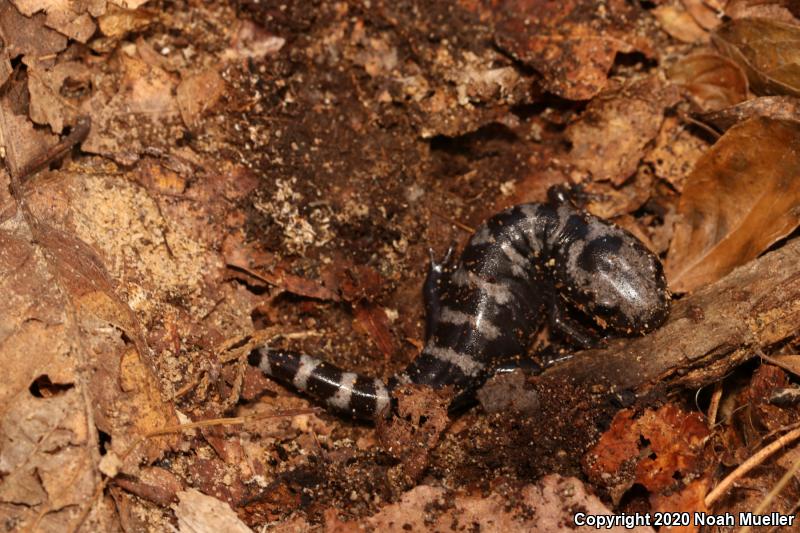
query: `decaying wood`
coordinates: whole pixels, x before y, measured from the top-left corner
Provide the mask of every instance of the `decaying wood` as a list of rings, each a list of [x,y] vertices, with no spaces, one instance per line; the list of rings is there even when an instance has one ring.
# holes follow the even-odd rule
[[[800,239],[794,239],[781,248],[737,269],[721,280],[675,303],[666,325],[646,337],[613,341],[608,347],[582,352],[569,361],[551,368],[535,379],[534,384],[540,395],[543,411],[552,415],[563,411],[566,404],[583,411],[606,410],[611,407],[631,403],[635,396],[639,402],[653,401],[672,389],[680,387],[698,387],[715,382],[741,363],[785,339],[800,329]],[[576,395],[582,394],[585,401],[575,403]]]

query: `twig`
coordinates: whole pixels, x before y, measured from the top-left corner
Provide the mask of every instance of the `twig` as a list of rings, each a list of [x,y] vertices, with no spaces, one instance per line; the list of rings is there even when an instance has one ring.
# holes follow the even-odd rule
[[[782,477],[758,505],[753,512],[753,514],[761,514],[772,501],[789,482],[800,469],[800,456],[795,461],[790,469],[788,469]],[[748,525],[740,528],[739,533],[748,533],[752,528]]]
[[[471,234],[475,232],[475,229],[467,225],[456,220],[446,216],[443,214],[436,211],[431,211],[432,214],[446,221],[467,232]]]
[[[722,396],[723,391],[722,382],[718,381],[714,386],[714,390],[712,394],[708,411],[707,425],[712,430],[716,422],[719,406]]]
[[[792,431],[778,438],[773,442],[759,451],[744,462],[719,483],[706,497],[704,503],[707,508],[711,508],[715,501],[721,497],[732,485],[751,470],[765,461],[768,457],[788,444],[800,438],[800,428]]]
[[[681,119],[688,123],[692,124],[702,129],[708,133],[712,136],[714,140],[718,139],[721,135],[720,133],[712,128],[708,125],[694,118],[683,112],[679,113]]]
[[[15,174],[20,183],[24,183],[27,179],[53,162],[61,158],[75,146],[79,144],[85,140],[91,128],[91,119],[87,116],[78,118],[70,133],[55,145],[47,149],[43,152],[35,156],[15,172]]]

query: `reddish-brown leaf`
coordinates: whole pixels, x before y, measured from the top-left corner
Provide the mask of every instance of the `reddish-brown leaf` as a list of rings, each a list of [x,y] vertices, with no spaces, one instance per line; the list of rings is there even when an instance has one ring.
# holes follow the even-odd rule
[[[679,217],[665,266],[671,289],[676,292],[686,292],[721,278],[735,267],[756,257],[779,239],[791,233],[800,224],[800,188],[797,181],[800,170],[800,122],[755,118],[732,128],[700,159],[686,182],[678,209]]]
[[[634,421],[632,411],[626,410],[619,412],[609,429],[584,458],[584,470],[591,480],[607,488],[615,502],[635,483],[640,484],[650,492],[652,496],[678,493],[691,489],[681,480],[698,478],[706,472],[703,449],[709,432],[700,413],[687,413],[670,403],[656,411],[648,410],[639,418]]]

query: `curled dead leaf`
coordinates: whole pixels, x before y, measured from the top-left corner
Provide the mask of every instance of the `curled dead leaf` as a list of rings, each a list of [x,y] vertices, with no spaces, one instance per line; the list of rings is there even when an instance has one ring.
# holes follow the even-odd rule
[[[686,292],[721,278],[735,267],[756,257],[774,243],[792,232],[800,222],[800,188],[796,182],[800,173],[800,122],[756,117],[732,128],[698,161],[686,182],[678,210],[680,218],[667,256],[665,269],[672,291]]]
[[[740,19],[731,21],[719,27],[712,35],[712,40],[716,46],[744,69],[754,92],[761,94],[787,94],[800,97],[800,26],[764,19]]]
[[[747,78],[739,66],[731,60],[716,54],[696,54],[684,58],[672,67],[669,71],[670,80],[686,89],[693,103],[704,112],[722,109],[740,103],[746,99],[748,88]]]

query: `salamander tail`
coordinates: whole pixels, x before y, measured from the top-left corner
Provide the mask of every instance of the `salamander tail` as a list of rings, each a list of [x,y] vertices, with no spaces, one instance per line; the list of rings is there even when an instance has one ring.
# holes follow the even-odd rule
[[[291,386],[326,404],[330,408],[364,419],[374,419],[390,404],[390,390],[384,382],[376,378],[370,378],[351,372],[344,371],[331,364],[301,353],[269,348],[265,346],[252,351],[248,360],[250,365],[259,369],[266,375],[280,382]]]

